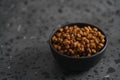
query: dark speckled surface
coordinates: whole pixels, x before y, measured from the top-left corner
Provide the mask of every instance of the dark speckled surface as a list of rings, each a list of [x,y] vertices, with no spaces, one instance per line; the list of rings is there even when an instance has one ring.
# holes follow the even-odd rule
[[[120,80],[120,26],[120,0],[0,0],[0,80]],[[109,42],[104,56],[100,62],[89,70],[83,73],[73,74],[65,74],[63,73],[54,59],[51,53],[49,46],[47,42],[49,35],[55,27],[56,26],[62,24],[70,23],[73,22],[84,22],[96,25],[105,32],[108,38]]]

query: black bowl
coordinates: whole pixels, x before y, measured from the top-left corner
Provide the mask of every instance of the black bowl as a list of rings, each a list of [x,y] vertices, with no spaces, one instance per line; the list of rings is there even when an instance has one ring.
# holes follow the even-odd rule
[[[100,62],[100,60],[102,57],[105,51],[107,44],[107,40],[106,36],[102,30],[95,26],[90,24],[84,23],[73,23],[69,24],[63,25],[60,27],[70,26],[77,25],[81,27],[87,26],[96,27],[101,33],[105,35],[105,45],[100,51],[93,55],[89,57],[89,56],[78,58],[74,58],[70,56],[64,55],[57,51],[53,46],[51,41],[51,37],[56,33],[58,29],[57,29],[54,31],[53,32],[50,36],[49,41],[50,48],[54,57],[63,69],[69,71],[83,71],[87,70],[91,67],[95,65],[99,60]]]

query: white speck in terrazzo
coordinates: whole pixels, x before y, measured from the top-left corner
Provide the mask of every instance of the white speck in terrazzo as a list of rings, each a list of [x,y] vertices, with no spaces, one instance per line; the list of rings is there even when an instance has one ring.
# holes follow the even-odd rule
[[[10,66],[6,67],[9,69],[12,67]]]
[[[13,3],[10,8],[11,8],[11,9],[15,7],[15,5]]]
[[[37,37],[35,36],[31,36],[30,39],[35,39]]]
[[[5,46],[1,45],[0,47],[3,48]]]
[[[23,7],[22,10],[22,11],[26,11],[27,9],[27,7]]]
[[[20,31],[22,26],[20,25],[18,25],[17,31]]]
[[[6,27],[10,27],[10,24],[9,23],[5,24],[8,26]]]
[[[109,74],[104,76],[105,78],[109,78],[111,76]]]
[[[35,72],[36,75],[38,72]]]
[[[26,36],[23,36],[23,39],[26,39]]]
[[[10,60],[14,57],[10,56]]]
[[[61,3],[65,2],[63,1],[65,0],[60,0]]]

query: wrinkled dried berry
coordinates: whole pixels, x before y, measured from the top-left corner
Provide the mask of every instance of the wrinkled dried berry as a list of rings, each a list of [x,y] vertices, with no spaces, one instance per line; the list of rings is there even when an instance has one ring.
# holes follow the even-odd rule
[[[59,28],[57,32],[56,31],[55,35],[53,35],[51,39],[52,41],[53,47],[62,54],[74,57],[76,58],[88,56],[92,56],[92,55],[97,53],[98,52],[104,47],[105,41],[105,37],[97,28],[89,26],[86,26],[82,27],[82,28],[76,25],[72,26],[67,26]]]

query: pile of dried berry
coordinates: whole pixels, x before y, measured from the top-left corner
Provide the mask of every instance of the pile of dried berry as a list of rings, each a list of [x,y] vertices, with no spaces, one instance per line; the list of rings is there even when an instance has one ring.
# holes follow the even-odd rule
[[[57,51],[64,55],[66,55],[78,58],[81,57],[90,56],[97,53],[98,52],[104,47],[105,41],[105,37],[97,28],[89,26],[80,27],[76,25],[72,26],[67,26],[59,28],[59,30],[53,35],[51,41],[52,39],[52,44]]]

